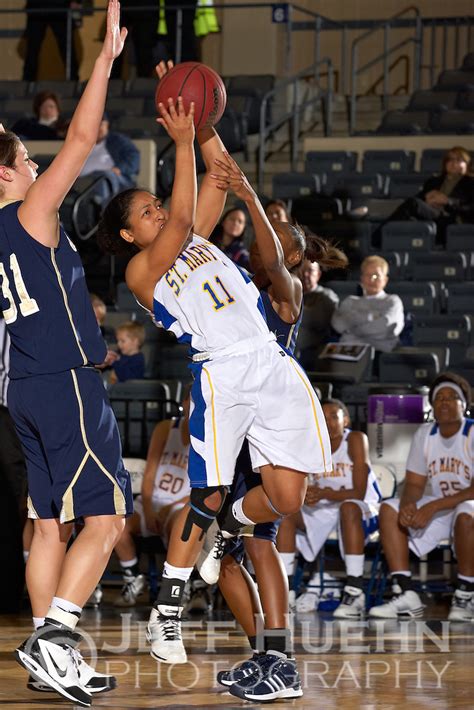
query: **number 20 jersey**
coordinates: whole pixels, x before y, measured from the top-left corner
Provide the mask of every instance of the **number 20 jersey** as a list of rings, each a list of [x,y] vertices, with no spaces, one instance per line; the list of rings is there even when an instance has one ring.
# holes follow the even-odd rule
[[[218,247],[194,234],[192,240],[180,254],[174,264],[157,283],[154,292],[154,313],[156,321],[175,334],[180,342],[189,343],[194,350],[200,352],[213,352],[236,344],[243,340],[269,333],[264,314],[264,307],[258,290],[243,271],[236,266]]]
[[[189,444],[183,444],[182,437],[182,419],[175,419],[172,424],[157,468],[152,497],[155,507],[161,507],[182,499],[190,494],[190,481],[187,473],[189,456]]]
[[[93,312],[85,280],[83,267],[75,247],[61,226],[58,248],[50,248],[43,245],[27,233],[18,220],[17,211],[22,202],[14,202],[0,208],[0,304],[11,339],[10,360],[10,378],[14,379],[37,375],[62,372],[89,364],[100,364],[105,359],[106,347]]]
[[[427,475],[432,488],[432,495],[438,498],[453,495],[457,492],[470,486],[472,481],[473,471],[474,433],[474,419],[464,419],[459,430],[454,436],[447,439],[441,436],[437,423],[428,423],[421,426],[415,434],[407,463],[407,469],[421,475]],[[425,470],[417,470],[422,467],[417,463],[422,451],[425,464]]]

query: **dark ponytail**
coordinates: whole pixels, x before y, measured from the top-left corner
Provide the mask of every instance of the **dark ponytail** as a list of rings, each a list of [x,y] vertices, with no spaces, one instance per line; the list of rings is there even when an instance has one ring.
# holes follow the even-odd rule
[[[129,188],[116,195],[107,205],[98,224],[97,238],[97,243],[101,250],[110,255],[127,255],[131,257],[138,253],[138,248],[132,243],[126,241],[120,235],[120,230],[129,228],[129,218],[130,206],[135,194],[141,191],[139,188]]]
[[[307,259],[312,262],[317,262],[322,270],[327,270],[339,268],[346,268],[348,264],[347,256],[339,249],[330,242],[309,232],[305,233],[300,225],[296,224],[287,224],[286,227],[293,239],[294,243],[296,249],[302,252],[303,256],[302,259]],[[285,223],[278,223],[281,226]]]

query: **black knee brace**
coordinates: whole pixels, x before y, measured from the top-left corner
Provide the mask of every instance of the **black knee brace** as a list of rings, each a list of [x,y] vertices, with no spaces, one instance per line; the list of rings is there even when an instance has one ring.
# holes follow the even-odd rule
[[[227,493],[227,488],[223,485],[203,488],[192,488],[191,491],[189,504],[189,511],[185,523],[181,538],[184,541],[188,541],[193,524],[202,530],[200,537],[201,540],[215,519],[223,504]],[[205,502],[205,498],[216,492],[220,494],[221,500],[217,510],[210,509]]]

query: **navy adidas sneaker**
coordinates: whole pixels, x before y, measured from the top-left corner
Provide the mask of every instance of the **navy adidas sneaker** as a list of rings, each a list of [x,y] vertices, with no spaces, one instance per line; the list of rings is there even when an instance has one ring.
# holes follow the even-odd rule
[[[252,658],[246,660],[233,669],[218,672],[217,677],[217,681],[224,686],[230,686],[241,681],[248,676],[253,674],[257,670],[259,659],[266,654],[254,653]]]
[[[281,699],[290,699],[299,697],[303,695],[300,679],[295,660],[287,658],[284,654],[274,651],[268,651],[258,662],[258,667],[253,674],[230,686],[229,691],[234,696],[253,702],[266,702]]]

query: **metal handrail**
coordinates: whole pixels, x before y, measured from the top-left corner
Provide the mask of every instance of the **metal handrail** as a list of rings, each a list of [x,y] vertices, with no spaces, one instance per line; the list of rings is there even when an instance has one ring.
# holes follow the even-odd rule
[[[369,30],[353,40],[351,50],[351,84],[349,134],[354,134],[356,126],[357,100],[357,77],[369,68],[382,60],[384,64],[384,76],[383,105],[386,109],[388,92],[389,64],[389,55],[406,45],[413,43],[415,47],[415,54],[413,84],[414,91],[419,88],[421,63],[422,22],[419,9],[414,6],[409,6],[388,19],[380,22]],[[360,43],[381,29],[384,29],[384,51],[362,67],[358,68],[358,50]],[[391,47],[389,45],[390,30],[394,21],[412,12],[415,19],[414,30],[414,36],[406,39]]]
[[[285,124],[291,125],[291,169],[295,170],[298,154],[300,118],[303,111],[324,97],[325,101],[325,134],[330,136],[332,128],[332,108],[334,84],[334,70],[332,61],[326,57],[311,65],[311,66],[284,80],[276,87],[269,91],[263,96],[260,108],[259,146],[258,151],[257,188],[259,192],[263,192],[263,187],[265,164],[265,142],[271,133]],[[325,91],[320,91],[317,95],[300,103],[299,96],[299,81],[311,74],[318,78],[321,64],[327,65],[328,87]],[[286,90],[288,86],[293,86],[292,106],[289,111],[269,125],[266,120],[269,101],[279,94]]]

